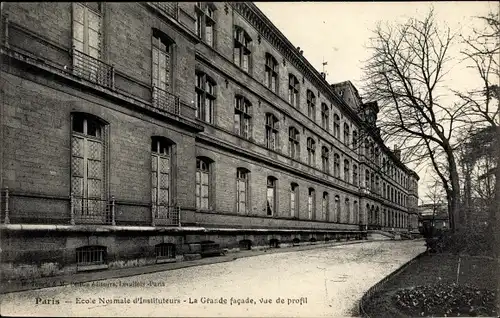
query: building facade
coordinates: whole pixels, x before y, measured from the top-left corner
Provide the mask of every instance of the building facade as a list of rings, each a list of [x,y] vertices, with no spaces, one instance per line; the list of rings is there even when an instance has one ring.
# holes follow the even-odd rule
[[[418,176],[400,161],[399,153],[386,148],[376,127],[377,103],[363,103],[350,81],[331,86],[253,3],[199,3],[167,2],[121,3],[2,3],[1,167],[2,267],[4,277],[57,275],[82,270],[132,266],[185,259],[199,253],[205,245],[216,244],[229,249],[362,237],[368,228],[407,231],[411,224]]]

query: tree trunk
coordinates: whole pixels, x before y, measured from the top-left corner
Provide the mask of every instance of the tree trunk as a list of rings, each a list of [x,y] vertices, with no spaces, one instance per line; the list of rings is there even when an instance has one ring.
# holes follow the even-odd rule
[[[455,159],[451,147],[446,147],[446,151],[448,156],[450,179],[451,187],[449,195],[449,210],[450,228],[453,234],[456,230],[456,222],[459,209],[460,205],[460,191],[459,176]]]

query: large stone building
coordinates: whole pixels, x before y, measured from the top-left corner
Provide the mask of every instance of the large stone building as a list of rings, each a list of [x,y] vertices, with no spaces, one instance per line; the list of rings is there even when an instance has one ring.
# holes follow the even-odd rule
[[[128,266],[183,259],[215,243],[226,249],[286,244],[365,236],[367,228],[406,231],[413,222],[417,175],[400,162],[399,153],[384,146],[376,127],[377,103],[363,103],[350,81],[331,86],[253,3],[184,3],[169,2],[115,3],[111,2],[61,3],[54,2],[24,3],[2,2],[1,53],[2,57],[1,96],[1,248],[4,277],[54,275],[82,270]]]

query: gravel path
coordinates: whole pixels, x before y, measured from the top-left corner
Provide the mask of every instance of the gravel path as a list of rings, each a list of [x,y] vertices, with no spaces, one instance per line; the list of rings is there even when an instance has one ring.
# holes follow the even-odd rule
[[[251,316],[296,317],[328,317],[351,316],[358,301],[366,290],[404,263],[425,250],[424,243],[420,241],[380,241],[321,248],[297,252],[269,254],[239,259],[231,262],[193,267],[116,279],[13,293],[1,295],[0,315],[73,316],[213,316],[247,317]]]

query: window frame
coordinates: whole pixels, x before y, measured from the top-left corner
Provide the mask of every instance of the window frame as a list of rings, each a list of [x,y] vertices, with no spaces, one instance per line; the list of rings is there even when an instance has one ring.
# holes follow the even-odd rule
[[[296,76],[291,73],[289,73],[288,82],[288,100],[289,104],[298,109],[300,108],[300,84]]]
[[[252,57],[252,39],[244,29],[240,26],[234,25],[233,36],[233,60],[234,64],[247,73],[251,73]],[[247,56],[246,63],[244,57]],[[238,59],[235,57],[238,56]]]
[[[200,120],[208,123],[213,124],[215,119],[214,113],[216,97],[216,83],[210,76],[203,72],[197,71],[195,74],[196,82],[195,80],[196,104],[195,117]],[[207,92],[207,84],[210,87]],[[207,118],[207,109],[208,111],[208,121]],[[207,100],[209,101],[208,106],[207,105]]]
[[[211,47],[215,47],[215,36],[216,14],[217,8],[210,2],[195,2],[195,32],[198,38]],[[210,40],[208,37],[207,29],[210,25],[212,31]]]
[[[311,120],[315,121],[316,119],[316,98],[313,92],[309,89],[307,89],[306,94],[306,100],[308,112],[308,116]]]
[[[329,108],[327,104],[325,103],[321,103],[321,109],[322,107],[321,114],[321,124],[322,128],[328,131],[329,131]]]
[[[266,113],[265,115],[266,119],[265,126],[265,140],[266,148],[276,151],[279,149],[279,121],[277,117],[273,114],[271,113]]]
[[[234,133],[240,137],[248,140],[251,139],[252,133],[252,126],[251,128],[252,120],[251,112],[252,110],[252,105],[250,101],[245,97],[241,95],[235,95],[235,102],[234,109],[235,113],[234,122]]]
[[[323,172],[329,174],[329,151],[328,147],[324,146],[322,146],[321,154],[322,156],[322,168]]]
[[[315,140],[311,137],[308,137],[307,140],[307,145],[308,161],[308,165],[313,166],[315,166],[316,162],[316,158],[315,153],[316,144]]]
[[[300,132],[295,127],[291,126],[290,128],[289,126],[289,156],[294,159],[300,159]]]
[[[212,171],[212,161],[207,158],[201,157],[196,157],[196,175],[195,182],[196,188],[195,192],[196,204],[196,210],[212,210],[212,200],[213,202],[212,193]],[[205,198],[202,193],[203,193],[202,189],[205,185],[207,189]],[[207,184],[204,184],[202,177],[206,175]],[[206,198],[206,207],[201,203]],[[201,166],[205,165],[205,169]],[[197,190],[199,186],[199,191]]]
[[[276,59],[272,54],[268,53],[266,53],[265,58],[265,86],[275,93],[279,93],[279,64]],[[273,88],[273,83],[274,83],[274,87]],[[273,81],[274,78],[274,82]]]

